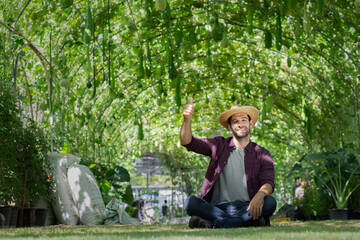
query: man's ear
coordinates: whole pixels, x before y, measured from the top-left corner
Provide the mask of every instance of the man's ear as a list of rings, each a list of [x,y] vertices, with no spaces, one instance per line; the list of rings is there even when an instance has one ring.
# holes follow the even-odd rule
[[[227,127],[229,131],[232,131],[231,126],[229,123]]]
[[[250,120],[250,128],[254,127],[253,126],[253,122],[254,121]]]

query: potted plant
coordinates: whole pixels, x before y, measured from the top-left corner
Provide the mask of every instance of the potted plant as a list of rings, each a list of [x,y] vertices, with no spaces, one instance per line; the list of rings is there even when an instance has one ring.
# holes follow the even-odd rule
[[[332,199],[324,189],[309,181],[304,187],[304,195],[301,199],[297,198],[293,200],[292,204],[299,207],[299,213],[298,217],[302,217],[306,220],[324,220],[328,219],[328,211],[331,207],[332,203]]]
[[[19,221],[19,226],[23,225],[30,226],[34,225],[36,220],[35,216],[40,213],[46,213],[46,209],[35,209],[34,207],[41,196],[48,200],[51,200],[51,191],[53,184],[53,182],[50,176],[50,162],[47,153],[49,150],[49,144],[42,132],[32,120],[28,120],[26,125],[23,126],[23,131],[19,138],[19,144],[18,148],[19,152],[19,166],[18,170],[22,175],[22,187],[21,196],[19,200],[21,208],[20,215],[21,221]],[[25,219],[24,223],[20,222]],[[22,209],[26,207],[24,212]]]
[[[355,182],[355,178],[357,171],[360,167],[360,160],[359,156],[351,154],[347,156],[344,150],[335,153],[329,152],[314,154],[306,155],[304,159],[312,161],[317,160],[320,165],[320,173],[318,172],[314,175],[317,180],[325,187],[330,194],[335,204],[336,208],[330,210],[330,217],[333,219],[347,219],[349,210],[348,207],[348,203],[351,196],[358,187],[360,187],[360,183]]]
[[[17,208],[13,206],[15,201],[19,196],[19,190],[21,187],[21,180],[17,170],[18,166],[18,160],[17,142],[19,134],[21,130],[21,124],[18,115],[18,110],[16,106],[11,85],[10,77],[0,76],[0,177],[0,213],[5,214],[5,226],[14,226],[13,219],[15,219],[15,225],[16,227],[17,212]]]
[[[20,213],[20,224],[22,219],[24,205],[28,207],[33,206],[41,195],[50,199],[52,182],[49,176],[50,165],[47,154],[49,147],[48,141],[34,121],[25,117],[20,118],[19,109],[16,105],[11,84],[10,77],[0,76],[0,177],[0,205],[16,204],[15,210],[11,210],[11,217],[15,219],[11,226],[16,226],[17,215],[19,206],[22,206]]]

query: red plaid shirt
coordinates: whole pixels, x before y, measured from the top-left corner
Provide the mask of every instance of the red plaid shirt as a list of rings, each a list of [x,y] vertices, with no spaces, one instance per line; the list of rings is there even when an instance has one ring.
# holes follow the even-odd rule
[[[205,177],[201,193],[201,197],[208,202],[211,202],[213,188],[215,183],[219,177],[227,162],[231,152],[236,148],[232,137],[225,138],[223,137],[217,137],[212,139],[198,138],[193,136],[191,142],[184,146],[188,151],[192,151],[209,157],[211,158]],[[245,155],[244,160],[248,193],[251,200],[263,184],[269,183],[275,189],[274,178],[274,171],[273,160],[268,150],[251,141],[245,148],[244,151]]]

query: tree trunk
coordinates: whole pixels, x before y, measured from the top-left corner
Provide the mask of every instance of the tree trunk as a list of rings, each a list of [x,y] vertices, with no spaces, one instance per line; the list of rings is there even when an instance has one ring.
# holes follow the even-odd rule
[[[19,223],[18,221],[19,227],[21,227],[23,226],[23,216],[24,212],[25,198],[25,193],[27,178],[27,171],[28,170],[24,169],[23,178],[23,187],[22,192],[21,203],[19,215]]]

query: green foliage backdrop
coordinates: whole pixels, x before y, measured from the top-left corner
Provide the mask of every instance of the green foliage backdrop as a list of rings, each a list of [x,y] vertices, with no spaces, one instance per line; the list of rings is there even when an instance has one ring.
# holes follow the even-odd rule
[[[195,136],[208,137],[213,133],[229,134],[217,123],[217,115],[234,104],[250,104],[260,108],[261,117],[253,132],[253,140],[270,149],[275,160],[278,181],[283,182],[294,161],[303,153],[344,148],[359,154],[360,136],[359,86],[360,76],[360,0],[240,0],[236,1],[174,0],[95,0],[91,1],[73,0],[3,0],[0,4],[0,47],[1,73],[16,86],[18,98],[28,110],[27,114],[40,123],[53,138],[53,149],[71,152],[94,162],[100,161],[132,165],[134,159],[147,149],[172,155],[178,161],[171,164],[177,168],[201,171],[208,165],[205,159],[186,152],[179,145],[179,129],[182,121],[181,108],[192,95],[195,106],[193,129]]]

